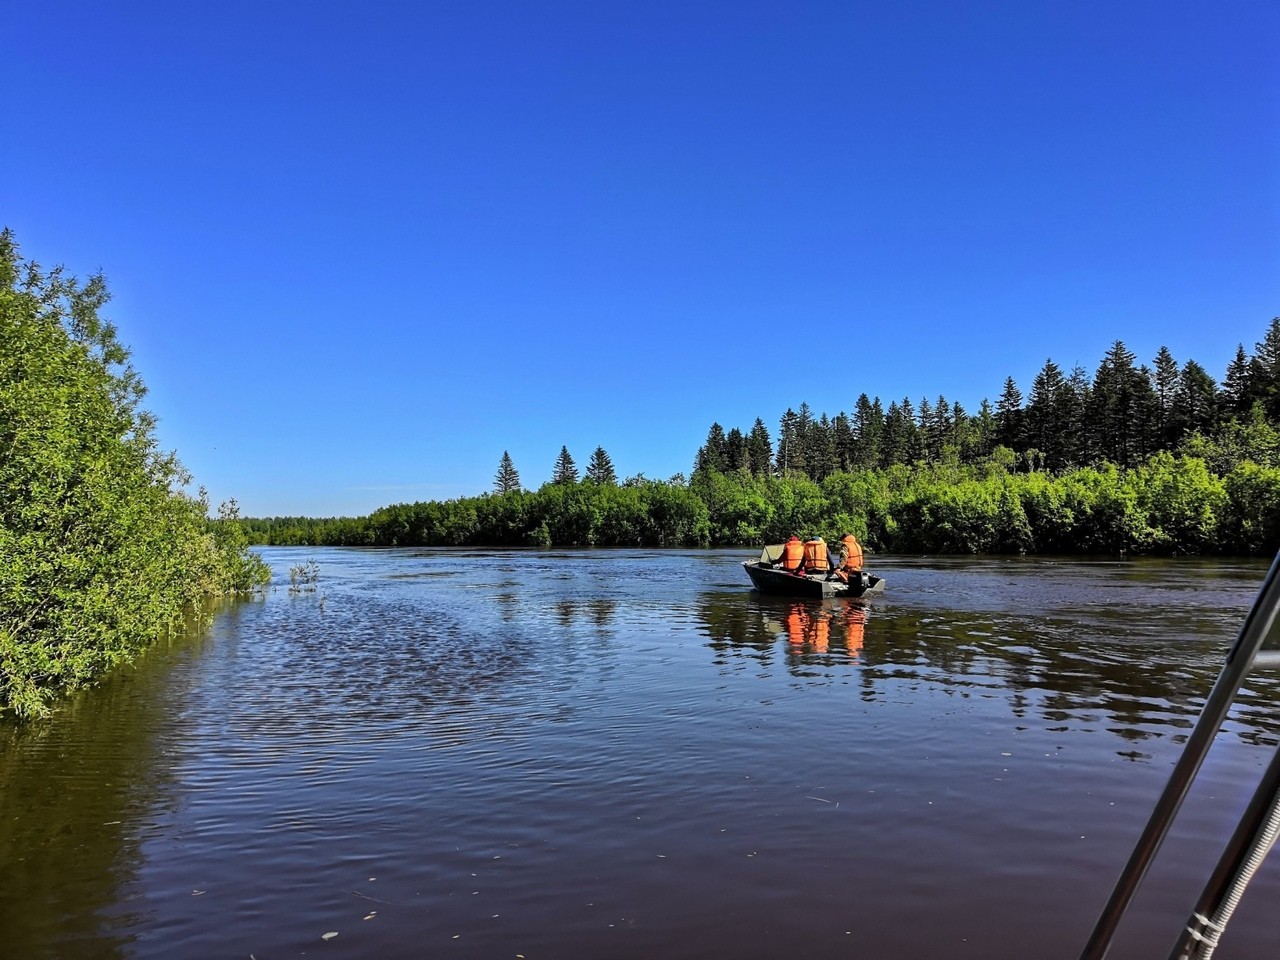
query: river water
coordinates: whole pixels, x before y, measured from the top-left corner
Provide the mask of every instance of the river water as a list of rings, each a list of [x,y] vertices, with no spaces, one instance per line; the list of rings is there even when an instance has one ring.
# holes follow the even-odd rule
[[[375,551],[269,548],[276,580],[265,597],[220,608],[210,629],[162,644],[40,725],[0,726],[0,953],[11,957],[650,958],[1075,958],[1142,827],[1267,569],[1261,562],[872,557],[889,590],[865,607],[843,601],[789,602],[751,593],[737,551]],[[1112,958],[1165,957],[1280,735],[1280,678],[1251,678],[1121,930]],[[1216,955],[1224,960],[1280,955],[1280,870],[1273,856],[1251,886]],[[289,568],[312,559],[319,565],[316,590],[289,591]]]

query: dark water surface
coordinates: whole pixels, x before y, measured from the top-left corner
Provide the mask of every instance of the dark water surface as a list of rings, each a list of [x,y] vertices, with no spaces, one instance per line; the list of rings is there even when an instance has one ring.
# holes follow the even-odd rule
[[[278,586],[264,598],[222,609],[209,632],[164,645],[40,726],[0,728],[0,954],[16,957],[642,958],[1075,958],[1141,828],[1267,569],[1261,562],[873,558],[889,589],[866,609],[840,601],[792,603],[751,594],[736,551],[381,551],[268,549]],[[1165,957],[1280,734],[1280,680],[1259,676],[1234,711],[1126,923],[1112,957]],[[1223,960],[1280,956],[1280,873],[1274,856],[1251,886],[1216,955]],[[291,596],[287,570],[308,558],[319,562],[319,591]]]

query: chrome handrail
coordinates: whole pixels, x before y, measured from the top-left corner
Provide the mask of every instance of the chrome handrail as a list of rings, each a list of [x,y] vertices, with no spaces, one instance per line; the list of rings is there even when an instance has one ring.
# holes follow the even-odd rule
[[[1104,960],[1120,921],[1166,835],[1246,676],[1254,666],[1280,659],[1269,651],[1260,660],[1258,655],[1280,611],[1280,557],[1278,553],[1267,574],[1259,593],[1226,658],[1226,662],[1206,701],[1200,716],[1140,837],[1105,906],[1079,960]]]

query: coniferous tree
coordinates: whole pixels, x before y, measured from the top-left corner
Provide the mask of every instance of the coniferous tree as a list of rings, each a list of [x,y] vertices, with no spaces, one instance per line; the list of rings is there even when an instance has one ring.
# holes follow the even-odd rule
[[[768,430],[761,418],[757,418],[749,435],[747,443],[752,473],[761,477],[768,477],[772,471],[773,449],[771,440]]]
[[[1242,344],[1238,344],[1236,355],[1227,368],[1221,391],[1221,407],[1227,416],[1243,420],[1249,413],[1255,398],[1251,364]]]
[[[717,472],[724,472],[727,466],[728,452],[727,440],[723,427],[717,422],[713,422],[709,430],[707,438],[704,444],[699,450],[695,459],[694,472],[700,472],[710,470]]]
[[[777,475],[784,477],[804,471],[805,463],[800,418],[794,410],[787,408],[780,421],[780,433],[776,456]]]
[[[728,472],[739,472],[748,469],[748,455],[746,445],[746,439],[739,428],[735,427],[727,433],[725,448],[725,460],[724,469]]]
[[[1155,428],[1157,439],[1157,446],[1161,449],[1171,449],[1177,441],[1173,436],[1173,412],[1180,370],[1170,351],[1162,344],[1155,358],[1152,385],[1155,396]]]
[[[518,490],[521,486],[519,475],[514,466],[508,451],[504,451],[494,481],[495,490],[500,494]]]
[[[1218,387],[1214,380],[1201,365],[1191,359],[1184,364],[1175,389],[1175,398],[1172,410],[1172,427],[1171,432],[1174,443],[1180,443],[1189,435],[1197,432],[1208,437],[1216,431],[1218,424]]]
[[[919,440],[919,448],[921,456],[926,462],[937,462],[940,451],[934,431],[934,410],[933,405],[928,398],[924,396],[921,400],[919,408],[917,424]]]
[[[1022,408],[1023,397],[1013,378],[1007,377],[1002,394],[997,404],[995,416],[996,432],[996,443],[1020,452],[1025,447],[1024,434],[1024,412]]]
[[[555,464],[553,471],[552,483],[559,485],[572,485],[578,483],[579,475],[575,463],[566,446],[563,446]]]
[[[1280,421],[1280,317],[1275,317],[1271,321],[1264,339],[1256,344],[1255,353],[1250,363],[1251,371],[1252,389],[1255,397],[1263,403],[1265,414],[1274,421]]]
[[[864,391],[859,397],[855,405],[853,428],[855,443],[854,467],[865,469],[877,466],[880,460],[880,447],[885,424],[885,417],[878,397],[873,404]]]
[[[952,406],[947,400],[944,395],[940,394],[934,403],[933,415],[930,421],[930,442],[934,452],[934,459],[939,462],[945,461],[946,450],[952,437],[954,426],[952,414]]]
[[[944,443],[944,461],[950,463],[959,462],[961,453],[968,430],[969,415],[959,401],[955,401],[952,405],[950,416],[946,425],[946,433]]]
[[[1043,453],[1046,469],[1059,470],[1066,462],[1066,456],[1063,446],[1063,433],[1067,412],[1063,409],[1069,390],[1066,379],[1057,364],[1049,358],[1034,380],[1024,415],[1025,435],[1026,443]]]
[[[808,466],[807,475],[816,482],[820,482],[835,469],[836,454],[832,422],[824,412],[817,421],[810,424],[808,435],[806,458]]]
[[[902,463],[913,464],[922,459],[923,453],[920,432],[914,407],[909,397],[904,397],[900,403],[903,431],[903,458]]]
[[[995,415],[990,401],[985,398],[980,403],[979,412],[967,422],[961,444],[961,456],[962,462],[971,464],[979,462],[989,457],[996,445],[997,428]]]
[[[1147,439],[1154,399],[1149,376],[1132,365],[1136,356],[1118,339],[1101,362],[1093,383],[1090,420],[1096,432],[1094,438],[1098,452],[1103,458],[1123,468],[1135,467],[1149,452]]]
[[[796,415],[795,427],[796,433],[796,451],[793,457],[792,469],[805,476],[811,476],[817,457],[815,431],[816,426],[812,410],[803,400]]]
[[[611,459],[602,446],[598,446],[593,453],[589,463],[586,478],[598,484],[612,486],[617,484],[616,474]]]
[[[835,453],[835,465],[837,470],[847,472],[855,468],[856,458],[856,445],[851,421],[847,414],[841,411],[832,422],[832,436]]]
[[[1088,373],[1082,366],[1076,365],[1069,376],[1062,400],[1063,418],[1063,437],[1062,446],[1064,463],[1069,466],[1080,466],[1089,462],[1091,456],[1089,432],[1087,426],[1087,412],[1091,403],[1092,387]]]

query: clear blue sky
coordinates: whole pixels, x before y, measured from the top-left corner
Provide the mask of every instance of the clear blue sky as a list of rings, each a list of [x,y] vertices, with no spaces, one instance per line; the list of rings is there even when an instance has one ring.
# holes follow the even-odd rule
[[[582,467],[602,444],[622,476],[686,473],[712,421],[746,430],[759,415],[775,434],[781,412],[806,400],[817,413],[851,410],[860,391],[884,400],[944,396],[974,410],[1012,375],[1025,392],[1046,359],[1092,371],[1115,338],[1149,364],[1161,344],[1220,379],[1239,342],[1251,351],[1280,307],[1280,8],[1274,1],[736,2],[66,2],[11,3],[0,21],[0,76],[7,106],[0,155],[0,223],[13,228],[25,255],[84,276],[101,268],[116,295],[109,309],[148,386],[161,437],[217,500],[235,495],[247,514],[359,515],[389,503],[482,493],[507,449],[528,488],[546,482],[563,443]]]

